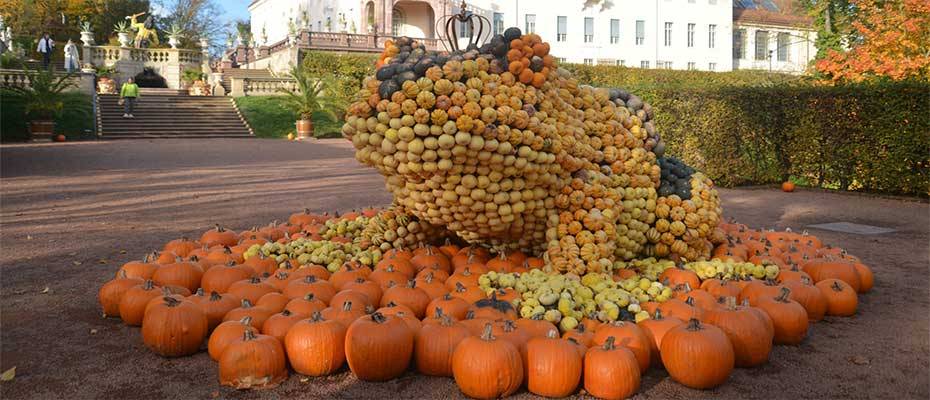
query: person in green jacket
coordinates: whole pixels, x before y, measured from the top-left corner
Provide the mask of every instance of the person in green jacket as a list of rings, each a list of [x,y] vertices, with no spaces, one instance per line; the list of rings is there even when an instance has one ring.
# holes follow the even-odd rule
[[[139,87],[134,81],[134,79],[130,77],[121,87],[120,95],[124,108],[124,118],[134,118],[133,112],[136,101],[139,95]]]

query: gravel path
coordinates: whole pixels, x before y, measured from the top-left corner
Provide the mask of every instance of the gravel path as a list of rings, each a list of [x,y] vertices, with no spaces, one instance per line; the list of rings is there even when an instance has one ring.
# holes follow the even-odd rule
[[[101,318],[95,293],[122,264],[181,235],[197,237],[216,222],[239,230],[285,218],[303,207],[316,211],[346,210],[390,203],[379,175],[355,162],[349,145],[342,140],[293,143],[277,140],[193,140],[148,140],[0,146],[0,372],[17,366],[15,381],[0,383],[0,396],[10,399],[57,398],[351,398],[462,398],[451,379],[428,378],[412,373],[387,383],[374,384],[357,381],[348,371],[322,379],[293,376],[277,389],[262,391],[235,391],[218,386],[216,366],[205,352],[181,359],[163,359],[144,349],[138,329],[126,327],[117,320]],[[813,326],[808,339],[798,347],[776,346],[769,363],[756,369],[737,369],[726,384],[713,391],[694,391],[672,382],[664,372],[652,368],[646,375],[638,398],[930,398],[927,372],[930,367],[930,311],[928,263],[930,259],[930,208],[926,203],[802,190],[792,194],[766,189],[721,190],[727,216],[752,226],[803,229],[812,224],[843,221],[893,228],[897,232],[870,236],[811,230],[827,243],[846,248],[876,270],[876,287],[860,299],[860,314],[851,318],[830,318]],[[534,397],[524,391],[515,398]]]

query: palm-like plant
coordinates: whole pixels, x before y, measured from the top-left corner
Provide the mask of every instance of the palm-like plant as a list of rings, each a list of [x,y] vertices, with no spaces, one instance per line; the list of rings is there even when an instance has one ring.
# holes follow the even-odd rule
[[[338,120],[337,110],[342,109],[343,101],[334,96],[328,95],[326,91],[335,88],[335,82],[329,77],[322,78],[311,76],[305,69],[295,66],[288,75],[296,81],[296,91],[289,88],[279,88],[279,92],[284,93],[286,104],[303,120],[309,120],[315,112],[320,112],[334,120]]]
[[[37,69],[25,72],[30,83],[26,85],[6,85],[2,86],[4,96],[16,97],[24,103],[27,115],[36,120],[48,120],[53,119],[62,113],[63,103],[61,99],[61,93],[75,85],[72,80],[73,74],[69,74],[57,76],[49,70]]]

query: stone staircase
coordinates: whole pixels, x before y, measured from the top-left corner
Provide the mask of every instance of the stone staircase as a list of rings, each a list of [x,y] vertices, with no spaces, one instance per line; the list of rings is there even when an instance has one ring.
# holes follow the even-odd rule
[[[273,78],[274,76],[269,69],[253,69],[233,68],[223,69],[223,77],[221,83],[227,94],[231,92],[231,79],[234,78]]]
[[[134,112],[135,118],[123,118],[123,107],[118,104],[119,95],[99,95],[97,107],[97,126],[99,135],[105,139],[128,138],[176,138],[193,137],[200,138],[223,137],[252,137],[252,131],[231,98],[227,97],[199,96],[189,96],[186,91],[163,89],[142,88]]]

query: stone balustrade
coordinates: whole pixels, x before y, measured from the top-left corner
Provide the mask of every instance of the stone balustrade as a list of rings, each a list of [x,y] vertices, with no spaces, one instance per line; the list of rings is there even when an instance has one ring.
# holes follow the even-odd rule
[[[295,91],[300,91],[295,80],[288,78],[259,78],[237,77],[233,77],[229,79],[230,85],[230,95],[235,97],[242,96],[258,96],[281,95],[280,89],[285,89]]]
[[[84,45],[84,63],[93,65],[97,67],[112,67],[117,71],[113,76],[119,83],[142,72],[146,69],[151,69],[164,78],[168,87],[176,90],[181,87],[181,76],[184,69],[194,68],[199,69],[206,73],[212,72],[209,65],[209,57],[202,51],[186,49],[156,48],[145,48],[141,49],[117,46],[106,46]]]

